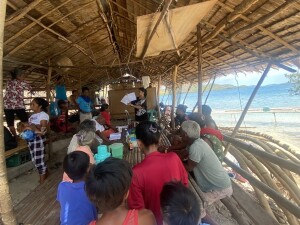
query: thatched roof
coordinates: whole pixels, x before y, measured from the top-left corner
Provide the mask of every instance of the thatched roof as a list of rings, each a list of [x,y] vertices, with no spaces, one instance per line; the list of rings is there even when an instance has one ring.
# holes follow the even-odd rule
[[[162,10],[164,2],[160,0],[8,0],[4,45],[4,65],[5,79],[9,79],[9,71],[18,66],[26,70],[28,74],[28,79],[35,88],[44,88],[46,84],[48,61],[55,67],[58,56],[63,56],[70,58],[74,66],[66,72],[59,70],[67,79],[69,88],[73,88],[82,78],[82,85],[87,84],[98,86],[115,79],[127,72],[139,77],[145,75],[151,76],[155,81],[158,74],[162,74],[164,82],[170,82],[170,72],[174,65],[180,63],[178,74],[178,82],[187,82],[197,78],[197,29],[195,29],[178,48],[180,55],[175,50],[164,52],[158,56],[141,58],[135,58],[136,30],[136,17]],[[300,56],[300,0],[219,0],[210,13],[201,21],[203,56],[203,69],[205,73],[204,79],[217,75],[224,75],[235,72],[261,71],[269,60],[277,61],[292,62]],[[171,2],[170,9],[201,2],[201,0],[179,0]],[[54,82],[57,71],[52,78]]]

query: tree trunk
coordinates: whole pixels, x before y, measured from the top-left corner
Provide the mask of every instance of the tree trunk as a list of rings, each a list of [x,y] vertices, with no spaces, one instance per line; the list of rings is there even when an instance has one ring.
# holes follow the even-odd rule
[[[7,178],[7,174],[5,158],[4,147],[4,132],[3,127],[0,130],[0,200],[0,213],[2,221],[5,225],[16,225],[17,223],[13,210],[12,202],[11,197],[9,193],[9,187]],[[6,8],[7,0],[1,0],[0,3],[0,124],[3,124],[3,89],[2,91],[3,83],[3,49],[4,29],[4,24],[6,12]]]

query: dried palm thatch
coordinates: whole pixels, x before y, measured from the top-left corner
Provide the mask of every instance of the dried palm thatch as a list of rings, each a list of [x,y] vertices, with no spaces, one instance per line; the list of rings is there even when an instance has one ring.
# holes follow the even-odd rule
[[[137,17],[165,10],[177,8],[201,2],[201,0],[179,0],[175,1],[151,0],[56,0],[8,0],[5,28],[4,49],[4,62],[5,80],[9,79],[8,74],[13,68],[18,66],[31,72],[26,78],[37,89],[45,89],[45,78],[48,66],[47,60],[63,55],[69,58],[73,63],[69,70],[64,72],[75,82],[67,84],[69,89],[82,78],[82,85],[99,86],[99,79],[103,83],[112,81],[128,70],[137,78],[147,74],[154,81],[158,79],[158,74],[162,75],[163,84],[167,85],[171,83],[171,75],[172,69],[175,64],[179,65],[177,82],[184,83],[195,80],[197,76],[197,42],[196,27],[176,49],[162,52],[157,56],[141,58],[135,57],[137,38],[137,28],[136,21]],[[235,72],[260,71],[268,61],[291,63],[296,62],[300,52],[299,31],[299,14],[300,4],[298,0],[219,0],[212,9],[200,22],[202,38],[204,80],[208,80],[212,76],[220,76]],[[56,79],[54,73],[51,83]],[[58,66],[53,63],[54,69]]]

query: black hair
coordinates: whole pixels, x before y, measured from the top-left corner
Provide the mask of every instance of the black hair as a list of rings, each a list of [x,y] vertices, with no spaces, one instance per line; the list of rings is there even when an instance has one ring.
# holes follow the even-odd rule
[[[179,182],[169,182],[164,185],[160,195],[160,200],[163,217],[163,220],[169,224],[167,225],[195,225],[199,224],[200,216],[200,204],[197,198],[193,192],[189,189]]]
[[[136,138],[140,140],[145,146],[145,147],[149,147],[151,145],[156,144],[156,146],[159,142],[159,141],[161,134],[161,129],[159,125],[154,122],[149,121],[146,121],[139,123],[136,128]]]
[[[128,191],[130,186],[133,173],[130,165],[127,161],[120,159],[111,157],[98,164],[93,166],[90,170],[86,178],[86,192],[90,200],[98,207],[101,212],[114,210],[122,204],[124,197]]]
[[[59,75],[58,76],[56,79],[57,82],[61,80],[62,78],[63,80],[63,76]]]
[[[72,94],[73,94],[79,90],[72,90]]]
[[[89,167],[90,162],[89,157],[85,152],[77,151],[73,151],[75,152],[72,152],[66,156],[65,157],[63,163],[63,168],[66,174],[74,181],[82,179],[86,174]]]
[[[204,128],[206,124],[206,119],[204,115],[200,113],[190,113],[188,116],[189,120],[191,120],[197,122],[199,124],[200,128]]]
[[[207,105],[202,105],[202,114],[205,116],[210,116],[212,111],[211,107]]]
[[[34,101],[38,104],[37,105],[41,106],[42,111],[47,112],[47,108],[49,105],[48,101],[47,101],[44,99],[40,97],[36,97],[32,100]]]
[[[82,89],[82,93],[87,90],[89,91],[89,88],[87,87],[83,87]]]
[[[180,104],[177,106],[177,109],[183,111],[185,114],[186,112],[187,107],[188,108],[186,105]]]
[[[142,87],[138,89],[144,93],[144,96],[146,99],[147,95],[147,90],[144,88]]]
[[[10,72],[11,74],[11,76],[12,80],[18,79],[17,78],[20,74],[21,76],[21,70],[17,68],[14,69],[14,70]]]
[[[108,110],[109,105],[105,103],[106,104],[102,104],[100,110],[100,112],[102,112],[106,110],[107,108]]]
[[[63,105],[68,104],[63,100],[59,100],[57,103],[58,107],[61,108],[62,108]]]

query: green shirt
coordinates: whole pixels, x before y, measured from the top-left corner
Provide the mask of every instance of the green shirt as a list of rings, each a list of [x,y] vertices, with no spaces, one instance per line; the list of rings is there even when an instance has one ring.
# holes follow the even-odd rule
[[[196,180],[200,188],[203,192],[207,192],[215,190],[218,191],[227,188],[231,186],[231,182],[229,177],[227,173],[224,169],[221,163],[216,155],[206,142],[199,138],[193,142],[193,143],[189,148],[189,159],[197,163],[196,167],[193,170]]]

